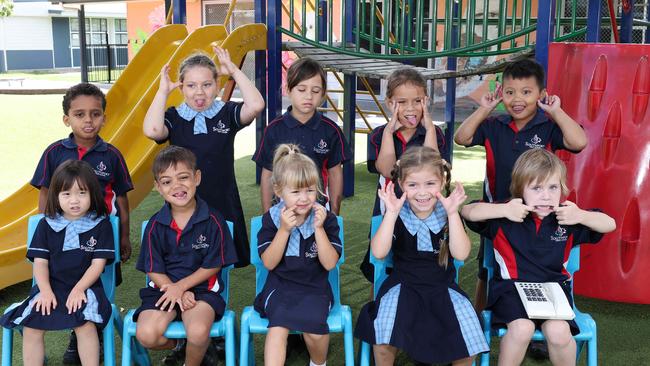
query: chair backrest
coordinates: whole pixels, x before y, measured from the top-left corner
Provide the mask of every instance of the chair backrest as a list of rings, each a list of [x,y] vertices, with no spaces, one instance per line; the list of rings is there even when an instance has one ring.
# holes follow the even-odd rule
[[[119,217],[112,215],[109,218],[113,233],[115,254],[115,258],[113,262],[105,267],[103,273],[101,274],[101,278],[105,293],[110,302],[113,303],[115,295],[115,281],[116,275],[115,268],[116,264],[120,262],[119,233]],[[39,222],[45,216],[42,214],[36,214],[38,215],[31,216],[28,221],[28,233],[27,246],[31,245],[32,239]],[[36,281],[33,278],[33,283]]]
[[[393,267],[393,262],[392,251],[383,259],[378,259],[373,255],[371,249],[369,254],[370,258],[369,261],[374,267],[374,285],[373,289],[375,298],[381,286],[381,285],[388,276],[386,269]],[[372,216],[371,223],[371,238],[374,236],[382,221],[383,217],[382,215]],[[455,281],[458,283],[459,270],[463,266],[464,262],[459,260],[454,259],[454,264],[456,271]]]
[[[262,227],[262,216],[256,216],[251,219],[251,227],[250,250],[251,254],[250,262],[254,265],[256,272],[256,295],[262,291],[268,274],[268,270],[265,267],[258,253],[258,244],[257,235]],[[340,305],[340,266],[344,263],[345,257],[344,232],[343,219],[337,215],[337,219],[339,227],[339,237],[342,248],[341,255],[335,267],[328,273],[328,280],[330,284],[334,298],[334,306]]]
[[[221,295],[225,302],[227,307],[229,298],[229,278],[230,272],[234,267],[233,265],[229,265],[221,269],[221,278],[223,282],[224,288]],[[145,230],[149,220],[144,220],[141,226],[141,242],[142,244],[145,233]],[[228,228],[229,233],[232,239],[233,227],[233,223],[229,221],[226,221]],[[145,281],[145,285],[149,283],[149,278],[147,274]]]

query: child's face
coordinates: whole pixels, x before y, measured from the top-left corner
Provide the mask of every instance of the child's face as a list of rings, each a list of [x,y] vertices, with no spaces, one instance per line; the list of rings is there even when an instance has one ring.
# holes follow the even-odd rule
[[[525,204],[534,207],[534,212],[539,218],[543,218],[553,212],[555,208],[559,206],[562,192],[562,188],[560,180],[560,173],[553,173],[545,182],[531,182],[527,184],[523,191],[523,199]]]
[[[287,208],[294,208],[294,211],[297,216],[304,218],[310,213],[313,206],[317,199],[318,193],[316,184],[311,186],[302,188],[298,188],[285,186],[280,191],[276,191],[276,195],[280,197],[284,201]]]
[[[196,192],[196,187],[200,184],[201,178],[201,173],[199,170],[195,171],[191,170],[184,162],[180,162],[175,165],[170,165],[165,171],[160,174],[155,182],[155,186],[157,190],[163,197],[174,208],[186,207],[194,203],[194,199]]]
[[[531,76],[526,78],[514,79],[509,77],[503,80],[502,91],[503,103],[507,111],[512,117],[515,122],[523,121],[528,122],[535,114],[538,108],[537,101],[545,97],[545,90],[540,88],[535,78]]]
[[[436,194],[442,190],[442,178],[430,167],[425,167],[418,170],[414,170],[408,173],[399,183],[402,190],[407,196],[407,200],[413,212],[420,218],[426,218],[431,214],[437,202]]]
[[[75,142],[79,145],[94,144],[96,138],[104,124],[104,112],[102,108],[102,103],[100,99],[94,96],[84,95],[79,95],[70,101],[70,108],[67,115],[63,115],[63,121],[65,125],[71,128],[75,138]]]
[[[398,119],[401,125],[409,129],[415,129],[423,117],[423,112],[422,103],[426,97],[425,89],[412,83],[406,83],[395,88],[392,97],[387,100],[389,108],[393,111],[393,103],[397,103],[398,107]]]
[[[60,191],[58,195],[59,204],[63,212],[63,216],[70,221],[78,219],[86,215],[90,207],[91,202],[90,193],[85,189],[80,187],[76,180],[73,185],[67,190]]]
[[[301,81],[288,92],[289,98],[291,102],[293,112],[298,114],[301,116],[310,116],[314,114],[316,110],[322,103],[324,95],[323,83],[321,78],[318,74],[312,77]]]
[[[193,109],[197,111],[202,111],[208,109],[214,101],[218,93],[216,81],[211,70],[205,67],[195,66],[186,70],[184,74],[184,79],[180,87],[184,97],[185,102]]]

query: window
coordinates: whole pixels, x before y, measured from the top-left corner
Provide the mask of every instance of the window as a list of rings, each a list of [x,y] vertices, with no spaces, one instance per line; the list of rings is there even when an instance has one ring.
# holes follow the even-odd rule
[[[128,43],[128,39],[127,26],[126,19],[115,19],[115,28],[114,26],[115,32],[115,39],[114,43],[117,44],[126,44]]]
[[[86,18],[85,26],[86,34],[86,42],[90,45],[106,44],[107,39],[106,35],[108,30],[107,25],[107,19],[97,18]],[[79,47],[79,22],[78,18],[70,18],[71,46],[74,47]]]

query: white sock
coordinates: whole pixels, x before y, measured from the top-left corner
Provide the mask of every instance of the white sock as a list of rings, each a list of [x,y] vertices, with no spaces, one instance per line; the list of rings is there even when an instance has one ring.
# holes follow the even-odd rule
[[[326,366],[327,364],[327,362],[322,363],[324,364],[319,364],[321,365],[314,363],[310,358],[310,362],[309,366]]]

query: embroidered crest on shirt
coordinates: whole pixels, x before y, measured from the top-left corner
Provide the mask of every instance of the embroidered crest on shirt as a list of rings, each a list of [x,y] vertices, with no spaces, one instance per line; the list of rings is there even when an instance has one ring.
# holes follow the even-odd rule
[[[212,127],[212,131],[215,132],[222,134],[228,134],[230,130],[230,128],[227,128],[225,124],[224,124],[220,119],[216,125]]]
[[[110,172],[108,172],[106,171],[107,167],[102,160],[100,162],[96,167],[94,170],[95,175],[103,177],[107,177],[110,176]]]
[[[318,251],[316,242],[314,242],[311,246],[307,252],[305,252],[305,257],[310,258],[314,258],[318,257]]]
[[[556,230],[551,236],[551,241],[560,242],[564,242],[567,240],[566,229],[561,226],[558,226]]]
[[[196,250],[200,249],[204,249],[209,247],[209,243],[206,242],[207,238],[203,234],[199,235],[199,236],[194,244],[192,244],[192,248]]]
[[[322,139],[320,139],[319,143],[314,147],[314,151],[317,153],[322,154],[326,154],[331,150],[327,148],[328,146],[326,142]]]
[[[542,141],[542,139],[536,134],[531,138],[530,142],[526,142],[525,145],[530,148],[544,148],[544,145],[539,143],[543,142]]]
[[[80,249],[84,251],[91,252],[95,251],[94,250],[94,248],[97,244],[97,240],[93,237],[95,236],[91,236],[86,242],[85,244],[80,246]]]

